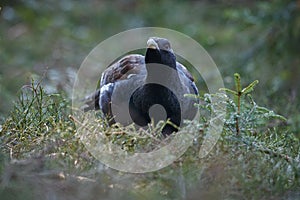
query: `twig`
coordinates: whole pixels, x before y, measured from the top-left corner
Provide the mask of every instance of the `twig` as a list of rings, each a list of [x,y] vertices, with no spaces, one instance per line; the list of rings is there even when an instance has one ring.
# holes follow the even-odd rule
[[[252,142],[250,143],[245,140],[243,140],[243,144],[244,143],[247,145],[252,146],[257,149],[257,150],[261,152],[269,155],[274,155],[272,156],[282,158],[288,162],[288,163],[293,164],[297,162],[300,162],[295,159],[285,154],[274,151],[268,148],[260,147],[262,146],[258,145],[254,142]]]

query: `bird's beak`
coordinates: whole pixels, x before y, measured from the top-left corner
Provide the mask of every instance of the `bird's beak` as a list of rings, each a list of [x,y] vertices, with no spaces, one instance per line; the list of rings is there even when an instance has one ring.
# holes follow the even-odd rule
[[[153,38],[150,38],[147,42],[147,48],[158,49],[159,50],[158,44],[157,44]]]

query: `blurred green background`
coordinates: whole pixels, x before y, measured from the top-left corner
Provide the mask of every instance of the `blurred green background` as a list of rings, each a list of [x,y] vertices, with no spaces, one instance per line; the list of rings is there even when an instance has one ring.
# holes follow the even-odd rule
[[[131,0],[103,1],[90,0],[84,1],[58,0],[49,1],[27,0],[1,0],[0,4],[1,8],[0,19],[0,116],[4,119],[8,114],[22,86],[29,83],[31,79],[39,77],[47,70],[44,80],[45,86],[49,91],[64,90],[70,91],[72,87],[72,77],[90,51],[100,42],[113,35],[131,28],[153,26],[169,28],[179,31],[191,37],[200,43],[206,49],[213,59],[221,72],[227,87],[233,87],[232,76],[235,72],[240,73],[245,84],[256,79],[260,81],[255,93],[255,97],[260,104],[271,108],[287,117],[294,130],[298,133],[300,117],[299,112],[299,97],[300,59],[299,55],[300,45],[300,1],[245,1],[241,0],[185,1],[148,1],[144,0],[136,1]]]

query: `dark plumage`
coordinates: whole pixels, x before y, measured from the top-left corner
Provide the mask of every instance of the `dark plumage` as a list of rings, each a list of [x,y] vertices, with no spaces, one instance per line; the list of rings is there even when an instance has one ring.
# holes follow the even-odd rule
[[[93,94],[86,98],[86,104],[83,111],[94,109],[101,109],[104,114],[110,119],[110,124],[116,123],[114,113],[112,113],[112,96],[118,99],[117,104],[123,104],[129,108],[129,112],[132,119],[138,126],[146,126],[150,121],[153,116],[149,116],[149,109],[154,105],[159,104],[166,110],[166,119],[168,119],[174,124],[179,127],[184,119],[193,119],[196,113],[196,109],[194,105],[197,101],[191,98],[184,97],[184,94],[198,94],[198,90],[191,75],[183,65],[178,63],[168,40],[163,38],[151,37],[147,42],[147,48],[145,56],[134,54],[128,55],[122,58],[110,66],[103,72],[100,83],[100,88]],[[179,130],[174,126],[167,124],[162,131],[165,136]],[[129,99],[125,99],[127,88],[136,88]]]

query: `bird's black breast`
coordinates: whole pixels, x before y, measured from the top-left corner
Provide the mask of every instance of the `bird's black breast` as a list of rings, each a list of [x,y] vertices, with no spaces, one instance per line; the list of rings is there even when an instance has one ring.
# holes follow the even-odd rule
[[[134,122],[140,126],[145,126],[152,121],[149,115],[149,110],[153,105],[158,104],[162,106],[165,110],[167,115],[167,119],[168,119],[177,126],[179,127],[181,122],[181,114],[180,103],[175,94],[171,90],[166,87],[159,84],[152,83],[148,83],[137,89],[132,95],[129,102],[129,110],[131,117]],[[163,135],[168,135],[177,130],[176,128],[171,128],[165,125],[164,129],[169,131],[163,131]]]

